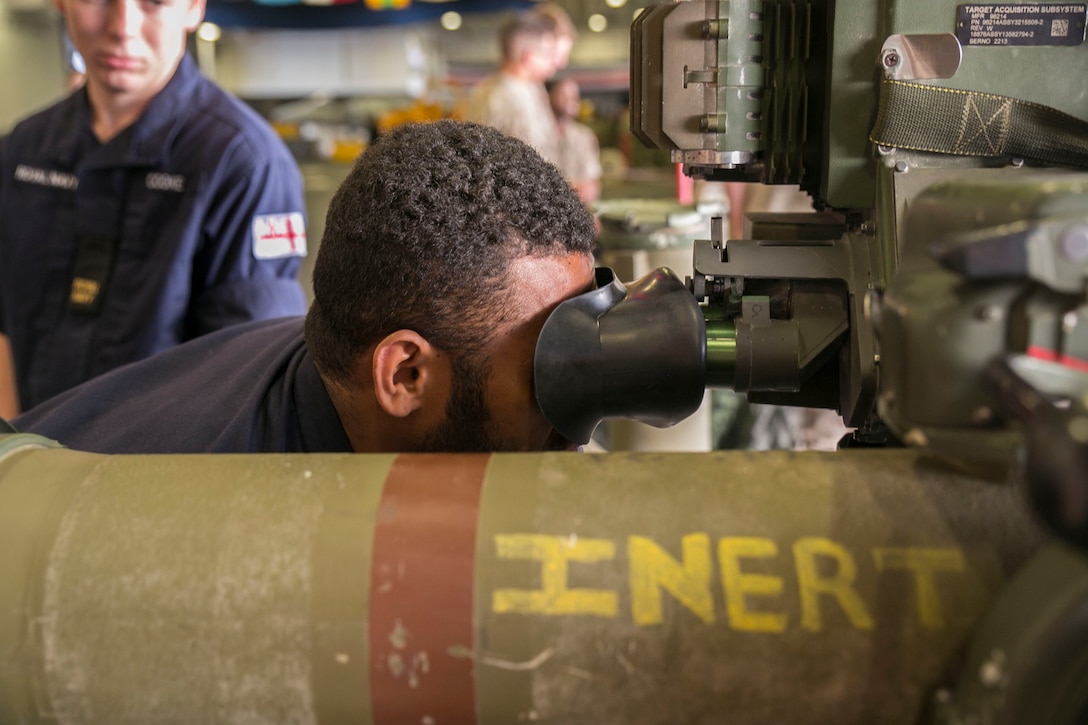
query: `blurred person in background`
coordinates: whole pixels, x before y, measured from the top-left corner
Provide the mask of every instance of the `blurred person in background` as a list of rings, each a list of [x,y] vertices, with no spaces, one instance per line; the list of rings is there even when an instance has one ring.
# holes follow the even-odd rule
[[[545,2],[534,6],[533,11],[548,19],[553,25],[553,29],[556,39],[554,50],[554,60],[556,71],[561,70],[567,67],[577,34],[572,20],[567,12],[559,4],[552,2]]]
[[[547,161],[558,165],[559,157],[557,124],[549,102],[544,83],[555,74],[560,62],[566,62],[560,51],[555,19],[545,13],[533,10],[519,13],[505,22],[500,29],[501,63],[497,71],[480,82],[471,90],[465,112],[466,120],[488,125],[529,144]]]
[[[206,0],[55,0],[75,49],[85,65],[85,83],[54,105],[20,122],[0,147],[0,416],[10,417],[88,379],[228,325],[256,319],[303,314],[307,302],[296,277],[306,246],[302,176],[286,147],[259,115],[202,76],[186,51],[187,36],[202,21]]]
[[[569,76],[551,82],[548,86],[550,103],[557,121],[559,167],[562,174],[573,186],[585,204],[591,204],[599,200],[600,196],[602,171],[599,142],[593,130],[577,120],[581,105],[579,84]]]

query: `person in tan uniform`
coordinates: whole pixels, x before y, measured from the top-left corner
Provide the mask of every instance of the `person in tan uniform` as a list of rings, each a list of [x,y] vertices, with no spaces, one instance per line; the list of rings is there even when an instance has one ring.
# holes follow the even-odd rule
[[[560,58],[557,48],[559,37],[554,19],[541,12],[527,11],[514,16],[503,25],[500,34],[502,60],[499,69],[476,85],[470,93],[464,116],[466,120],[488,125],[529,144],[546,160],[557,165],[559,161],[557,124],[543,83],[555,74]]]
[[[601,169],[599,141],[592,129],[576,120],[580,106],[580,88],[573,78],[567,77],[552,82],[549,86],[549,98],[557,121],[559,156],[559,168],[564,177],[571,183],[584,203],[591,204],[600,198],[602,167]]]

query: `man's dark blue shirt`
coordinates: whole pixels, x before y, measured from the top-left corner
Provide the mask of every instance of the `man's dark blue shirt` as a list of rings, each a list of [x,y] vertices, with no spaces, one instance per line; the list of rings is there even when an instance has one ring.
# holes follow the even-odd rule
[[[27,412],[12,421],[17,430],[49,437],[72,449],[111,454],[235,452],[351,452],[351,445],[303,340],[303,317],[240,324],[199,338],[148,359],[127,365],[76,387]]]

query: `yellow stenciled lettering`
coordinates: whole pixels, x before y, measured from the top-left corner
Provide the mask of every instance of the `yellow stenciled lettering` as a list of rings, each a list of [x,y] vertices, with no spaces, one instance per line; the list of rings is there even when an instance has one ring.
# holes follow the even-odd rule
[[[613,559],[615,555],[615,543],[609,540],[554,536],[537,534],[501,534],[495,536],[497,555],[504,559],[528,559],[542,562],[542,585],[541,590],[495,589],[492,599],[492,610],[497,613],[513,613],[559,615],[591,615],[615,617],[618,611],[618,596],[614,591],[587,589],[568,589],[568,561],[589,562]]]
[[[727,612],[731,628],[743,631],[762,632],[783,632],[786,625],[786,614],[770,612],[754,612],[747,609],[746,595],[767,597],[780,595],[783,589],[783,581],[779,577],[757,574],[746,574],[741,571],[740,558],[769,558],[777,555],[777,545],[770,539],[751,537],[729,537],[719,540],[718,553]]]
[[[965,568],[965,558],[961,550],[954,548],[927,548],[906,547],[902,548],[877,548],[872,551],[877,570],[906,570],[912,572],[915,581],[919,620],[924,627],[934,629],[943,627],[945,622],[937,587],[935,574],[939,571],[950,572],[962,572]]]
[[[853,588],[857,567],[852,555],[842,546],[824,538],[811,537],[796,540],[793,546],[802,611],[801,622],[803,627],[812,631],[822,630],[822,617],[820,607],[820,595],[828,595],[835,598],[856,629],[869,629],[873,628],[873,621],[860,597]],[[836,561],[838,567],[832,576],[824,577],[817,571],[816,560],[818,556],[829,557]]]
[[[653,625],[663,621],[660,589],[665,589],[707,624],[715,622],[714,605],[710,589],[711,573],[710,544],[708,535],[701,533],[686,535],[681,540],[683,561],[679,562],[649,538],[629,535],[627,547],[630,570],[630,581],[632,616],[637,625]]]

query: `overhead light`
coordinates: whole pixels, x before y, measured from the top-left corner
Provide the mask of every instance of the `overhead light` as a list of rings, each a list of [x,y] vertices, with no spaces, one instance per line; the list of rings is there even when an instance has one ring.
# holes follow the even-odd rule
[[[611,8],[620,8],[626,5],[627,0],[605,0],[606,5]]]
[[[458,30],[462,25],[462,18],[461,14],[455,11],[447,11],[441,15],[440,20],[441,25],[444,29],[452,31]]]
[[[608,25],[607,19],[602,14],[597,13],[590,15],[587,21],[588,28],[593,32],[599,33],[604,31]]]
[[[196,34],[198,38],[204,41],[213,43],[219,41],[221,37],[221,27],[211,22],[202,22],[198,27]]]

